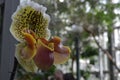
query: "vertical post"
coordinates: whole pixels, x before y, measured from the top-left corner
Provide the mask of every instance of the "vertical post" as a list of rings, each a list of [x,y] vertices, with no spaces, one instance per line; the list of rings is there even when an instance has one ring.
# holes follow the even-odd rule
[[[100,67],[99,65],[100,73],[100,80],[104,80],[103,67],[103,54],[102,56],[103,52],[102,54],[101,50],[99,50],[99,63]]]
[[[14,61],[15,45],[16,41],[11,35],[9,30],[11,23],[11,16],[16,9],[18,4],[19,4],[19,0],[4,0],[4,16],[3,23],[2,32],[2,36],[1,41],[2,39],[1,44],[2,42],[1,46],[1,50],[0,54],[1,52],[0,57],[1,57],[0,60],[0,80],[10,80],[10,76],[12,71]]]
[[[112,33],[108,32],[108,48],[109,52],[111,55],[112,57],[113,55],[113,46],[112,48],[113,44],[113,42],[112,44],[113,40]],[[115,80],[114,77],[114,69],[113,65],[111,61],[109,61],[109,66],[110,76],[110,80]],[[114,59],[114,58],[113,57],[113,59]]]
[[[75,40],[75,45],[76,57],[76,62],[77,72],[76,70],[77,74],[77,80],[80,80],[80,69],[79,58],[80,58],[79,54],[80,56],[79,51],[79,39],[76,35]]]
[[[99,51],[99,68],[100,80],[104,80],[104,73],[103,70],[104,72],[103,67],[103,54],[100,48]],[[99,34],[99,44],[103,46],[103,42],[101,42],[102,40],[100,39],[104,39],[104,36]],[[99,30],[99,32],[100,32],[100,31]]]
[[[0,20],[1,18],[0,23],[0,38],[3,38],[2,37],[2,32],[3,20],[3,16],[4,8],[4,4],[2,2],[0,5]],[[0,55],[1,53],[1,39],[0,40]],[[0,58],[1,60],[1,56]],[[0,62],[0,64],[1,64],[1,63]]]

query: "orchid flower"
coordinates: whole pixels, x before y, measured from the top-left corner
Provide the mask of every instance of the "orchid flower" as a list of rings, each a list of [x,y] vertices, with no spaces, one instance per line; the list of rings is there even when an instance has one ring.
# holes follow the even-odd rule
[[[27,1],[27,0],[25,1],[19,5],[16,11],[12,16],[12,23],[10,29],[10,31],[14,38],[19,42],[16,46],[15,56],[17,59],[19,63],[26,71],[31,72],[35,72],[39,69],[45,70],[49,69],[52,65],[59,64],[61,64],[65,62],[69,59],[71,50],[70,52],[70,50],[69,47],[63,45],[60,38],[56,36],[51,38],[50,37],[50,31],[48,28],[48,24],[49,26],[50,19],[49,15],[44,12],[46,12],[46,8],[39,4],[32,1]]]

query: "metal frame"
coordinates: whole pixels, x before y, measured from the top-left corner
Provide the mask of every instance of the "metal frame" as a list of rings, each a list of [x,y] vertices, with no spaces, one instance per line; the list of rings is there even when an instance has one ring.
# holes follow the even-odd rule
[[[19,0],[0,0],[0,4],[3,4],[4,2],[4,17],[3,21],[2,34],[2,38],[1,45],[2,43],[1,47],[0,58],[1,56],[0,61],[0,80],[9,80],[12,70],[13,66],[14,58],[14,53],[15,45],[16,41],[14,39],[11,35],[9,30],[11,23],[11,16],[16,9],[18,4],[19,4]]]
[[[0,0],[0,5],[4,3],[5,0]]]

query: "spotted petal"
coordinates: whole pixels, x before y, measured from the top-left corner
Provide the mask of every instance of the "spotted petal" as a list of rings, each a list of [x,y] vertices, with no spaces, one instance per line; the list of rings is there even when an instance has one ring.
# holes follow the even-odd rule
[[[34,33],[35,31],[36,36],[40,38],[44,38],[48,39],[50,35],[50,30],[49,32],[48,26],[50,19],[49,15],[48,15],[45,13],[46,9],[46,8],[41,5],[39,5],[39,4],[32,1],[26,0],[25,2],[21,3],[18,7],[16,11],[12,16],[12,20],[13,20],[10,28],[10,32],[11,32],[15,39],[21,42],[22,42],[25,40],[23,39],[24,37],[22,33],[23,29],[26,28],[32,30]]]

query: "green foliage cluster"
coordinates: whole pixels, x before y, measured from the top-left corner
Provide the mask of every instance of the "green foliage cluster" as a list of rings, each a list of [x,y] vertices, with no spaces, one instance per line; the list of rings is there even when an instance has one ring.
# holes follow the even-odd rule
[[[19,64],[17,72],[17,80],[47,80],[48,76],[49,76],[53,75],[56,68],[55,66],[52,66],[49,70],[45,71],[38,71],[38,73],[29,73],[24,70],[23,69]]]
[[[100,51],[96,48],[92,47],[89,45],[87,46],[86,46],[82,54],[81,55],[82,58],[88,58],[92,57],[96,55],[98,55],[98,51]]]

